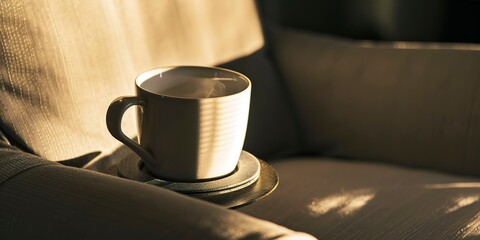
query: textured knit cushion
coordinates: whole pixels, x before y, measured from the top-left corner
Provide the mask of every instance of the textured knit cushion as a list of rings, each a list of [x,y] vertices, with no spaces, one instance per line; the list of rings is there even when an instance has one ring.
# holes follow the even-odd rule
[[[273,163],[280,176],[279,188],[265,199],[239,210],[253,216],[272,221],[278,224],[309,233],[320,239],[390,239],[478,239],[480,235],[480,179],[456,176],[431,172],[356,161],[342,161],[338,159],[297,158],[283,160]]]
[[[22,152],[18,149],[16,149],[8,144],[1,140],[0,141],[0,177],[0,185],[4,182],[18,174],[24,171],[38,166],[47,165],[54,165],[59,163],[51,161],[46,160],[34,155]]]
[[[228,61],[252,53],[262,46],[263,40],[253,1],[223,1],[215,0],[198,2],[184,1],[108,1],[84,0],[75,2],[39,0],[8,0],[0,2],[0,127],[14,144],[28,151],[52,160],[61,160],[99,151],[107,154],[120,144],[108,133],[105,123],[105,115],[109,103],[118,96],[133,94],[134,78],[143,71],[162,66],[179,64],[212,65]],[[132,137],[136,131],[133,115],[125,116],[124,131]]]
[[[284,30],[278,30],[275,35],[273,45],[275,55],[300,115],[307,150],[312,153],[359,159],[368,159],[413,166],[434,168],[452,172],[480,175],[480,45],[409,43],[404,42],[382,43],[363,41],[353,41],[321,35]]]

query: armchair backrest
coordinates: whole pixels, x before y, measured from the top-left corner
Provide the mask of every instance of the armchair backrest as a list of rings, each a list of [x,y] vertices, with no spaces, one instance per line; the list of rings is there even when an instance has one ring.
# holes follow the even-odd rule
[[[118,96],[134,94],[134,78],[143,71],[162,66],[175,65],[214,65],[247,55],[259,49],[263,44],[262,34],[253,1],[224,1],[220,0],[196,1],[169,0],[163,1],[135,1],[93,0],[73,1],[23,0],[0,1],[0,128],[14,144],[23,149],[51,160],[63,160],[98,151],[107,154],[120,145],[108,132],[105,123],[105,113],[110,102]],[[132,110],[124,119],[124,131],[131,136],[137,133]]]
[[[276,60],[283,73],[304,130],[303,134],[307,152],[314,154],[352,159],[371,160],[402,165],[434,169],[461,174],[480,175],[480,45],[476,44],[389,42],[362,41],[289,30],[279,30],[273,38]]]

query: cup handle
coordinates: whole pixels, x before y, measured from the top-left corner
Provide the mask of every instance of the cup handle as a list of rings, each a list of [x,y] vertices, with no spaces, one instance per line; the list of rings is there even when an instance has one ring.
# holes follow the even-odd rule
[[[107,112],[106,119],[107,127],[112,136],[124,144],[131,149],[145,161],[151,163],[155,162],[155,158],[148,152],[144,149],[136,142],[127,137],[122,131],[121,124],[125,111],[132,106],[137,105],[144,106],[145,102],[139,98],[134,96],[128,97],[125,96],[116,98],[109,106]]]

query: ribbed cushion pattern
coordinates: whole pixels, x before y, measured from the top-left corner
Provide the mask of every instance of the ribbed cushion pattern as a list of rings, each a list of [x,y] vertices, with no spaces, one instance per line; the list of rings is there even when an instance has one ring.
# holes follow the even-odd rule
[[[405,168],[362,161],[345,161],[329,158],[292,158],[272,162],[280,177],[280,183],[277,189],[265,199],[239,210],[243,212],[291,228],[310,233],[319,239],[343,239],[347,240],[364,239],[388,239],[392,240],[411,239],[434,239],[443,240],[466,239],[478,239],[480,235],[480,179],[439,173],[432,171]]]
[[[158,1],[110,1],[83,0],[78,2],[32,0],[0,1],[0,67],[0,123],[6,135],[21,147],[50,160],[59,160],[72,158],[92,152],[100,151],[106,154],[120,145],[108,132],[105,125],[105,113],[110,102],[117,97],[134,93],[134,78],[142,72],[157,67],[169,65],[213,65],[250,54],[262,46],[263,40],[253,1],[209,1],[195,2],[178,0]],[[125,118],[124,132],[131,136],[137,133],[132,111]],[[224,9],[235,9],[234,14],[224,13]]]
[[[2,149],[0,152],[0,185],[4,182],[18,174],[24,171],[34,167],[45,165],[52,165],[59,164],[54,162],[45,160],[34,155],[22,152],[14,148],[0,140],[0,149]]]

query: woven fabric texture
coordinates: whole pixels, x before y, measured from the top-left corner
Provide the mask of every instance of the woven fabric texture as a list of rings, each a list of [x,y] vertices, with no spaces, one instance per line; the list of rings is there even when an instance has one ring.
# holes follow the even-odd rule
[[[459,239],[478,239],[480,235],[480,179],[439,173],[433,171],[403,168],[396,166],[377,164],[369,162],[345,161],[329,158],[293,158],[272,162],[280,177],[280,185],[268,198],[240,209],[240,211],[293,229],[310,233],[319,239],[343,239],[347,240],[366,239],[389,239],[393,240],[422,239],[452,240]]]
[[[8,144],[0,140],[0,185],[4,182],[18,174],[22,172],[31,168],[43,165],[53,165],[57,164],[57,163],[43,159],[31,154],[21,152],[20,150],[14,148]]]
[[[173,65],[214,65],[250,54],[262,46],[263,40],[253,1],[220,1],[216,0],[196,2],[178,0],[158,1],[107,1],[85,0],[76,2],[37,0],[26,0],[18,1],[9,0],[0,2],[0,100],[0,120],[1,128],[9,138],[21,148],[50,160],[63,160],[98,151],[108,154],[121,144],[108,134],[104,118],[108,106],[116,97],[134,94],[134,78],[142,72],[157,67]],[[132,109],[124,118],[124,130],[130,137],[137,133]]]

